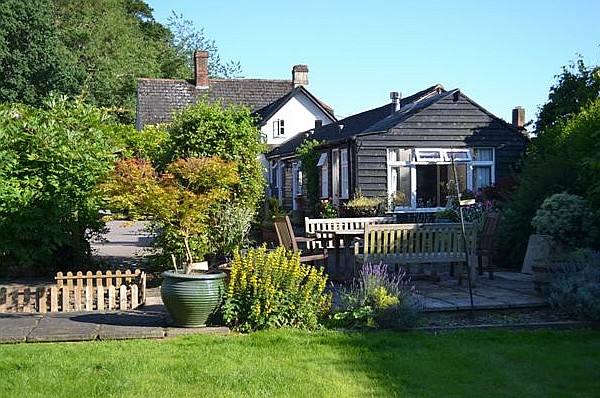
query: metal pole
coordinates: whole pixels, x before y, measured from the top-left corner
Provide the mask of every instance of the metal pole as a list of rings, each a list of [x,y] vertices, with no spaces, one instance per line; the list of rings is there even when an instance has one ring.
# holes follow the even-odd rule
[[[463,240],[463,244],[464,248],[467,267],[467,275],[471,309],[474,308],[474,303],[472,287],[471,276],[471,271],[469,261],[470,256],[468,251],[465,225],[463,211],[462,207],[460,203],[460,190],[457,173],[456,166],[454,159],[454,155],[455,154],[451,153],[451,159],[454,177],[456,192],[456,197],[459,209],[459,213],[461,226],[461,232]]]

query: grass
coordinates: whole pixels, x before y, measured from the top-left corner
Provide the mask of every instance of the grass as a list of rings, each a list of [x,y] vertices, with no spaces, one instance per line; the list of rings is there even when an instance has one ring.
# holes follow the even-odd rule
[[[600,391],[600,332],[592,330],[555,331],[551,330],[523,331],[460,331],[437,334],[376,332],[370,333],[314,332],[278,330],[244,335],[215,336],[198,335],[162,340],[150,340],[0,345],[0,397],[263,397],[504,397],[590,397]]]

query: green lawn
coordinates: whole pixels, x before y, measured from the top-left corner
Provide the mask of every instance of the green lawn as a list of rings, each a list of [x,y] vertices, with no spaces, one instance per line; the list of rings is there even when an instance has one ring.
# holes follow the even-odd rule
[[[151,340],[0,345],[0,397],[122,397],[269,397],[446,397],[592,397],[600,391],[600,332],[591,330],[557,331],[463,331],[437,334],[409,333],[373,333],[311,332],[280,330],[243,335],[216,336],[198,335],[162,340]]]

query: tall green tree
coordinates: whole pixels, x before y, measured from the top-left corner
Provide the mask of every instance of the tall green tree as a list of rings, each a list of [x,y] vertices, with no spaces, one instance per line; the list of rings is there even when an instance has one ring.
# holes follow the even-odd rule
[[[57,50],[57,36],[53,18],[52,0],[5,0],[0,3],[0,102],[12,102],[16,101],[28,104],[40,104],[43,98],[51,92],[68,93],[76,90],[76,84],[71,78],[67,62],[62,58]]]
[[[104,107],[123,108],[129,112],[129,120],[133,120],[137,79],[141,77],[165,77],[165,73],[177,73],[178,68],[171,63],[167,66],[163,64],[163,60],[172,59],[176,54],[169,42],[171,38],[169,31],[153,20],[150,9],[143,2],[128,0],[84,0],[76,2],[69,0],[55,0],[55,21],[58,32],[60,53],[76,68],[74,75],[77,81],[79,89],[90,103]]]
[[[557,80],[556,85],[552,86],[548,96],[548,100],[540,109],[536,126],[537,133],[541,136],[551,127],[574,116],[583,107],[589,105],[591,101],[597,99],[600,93],[600,66],[586,67],[581,56],[577,61],[573,62],[568,66],[564,66],[561,74],[556,76]]]

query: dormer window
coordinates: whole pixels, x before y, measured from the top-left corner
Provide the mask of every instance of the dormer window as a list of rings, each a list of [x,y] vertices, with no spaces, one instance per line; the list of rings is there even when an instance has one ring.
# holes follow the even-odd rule
[[[285,133],[285,125],[284,120],[277,120],[273,122],[273,137],[276,138],[284,135]]]

